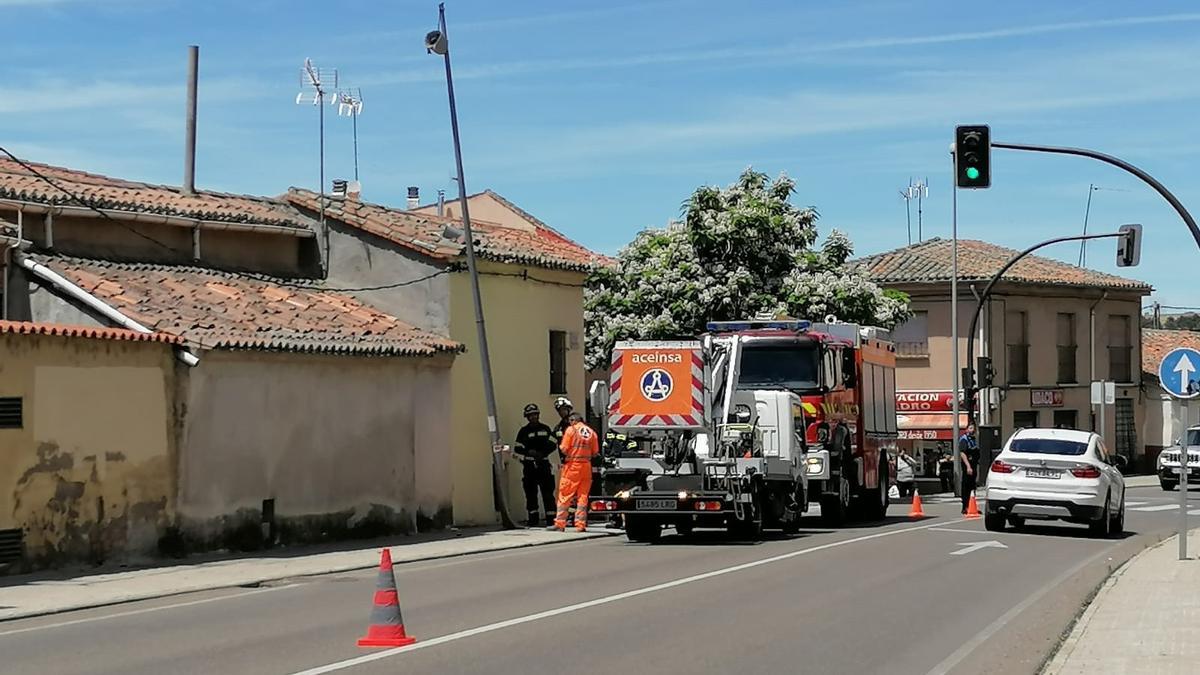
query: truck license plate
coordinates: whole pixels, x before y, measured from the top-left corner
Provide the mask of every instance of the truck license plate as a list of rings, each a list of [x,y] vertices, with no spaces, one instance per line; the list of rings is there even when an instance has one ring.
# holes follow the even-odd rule
[[[636,505],[638,510],[675,510],[677,501],[669,499],[638,499]]]
[[[1026,470],[1026,475],[1031,478],[1059,479],[1061,472],[1055,469],[1045,469],[1031,468]]]

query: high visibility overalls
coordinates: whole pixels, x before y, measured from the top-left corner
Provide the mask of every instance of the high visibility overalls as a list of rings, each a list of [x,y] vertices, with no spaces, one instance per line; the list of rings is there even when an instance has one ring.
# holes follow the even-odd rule
[[[577,422],[569,427],[564,434],[560,449],[564,459],[560,472],[560,476],[555,527],[561,530],[565,529],[567,517],[571,504],[575,502],[575,528],[579,531],[586,531],[588,501],[592,478],[592,459],[599,454],[599,440],[595,431],[582,422]]]

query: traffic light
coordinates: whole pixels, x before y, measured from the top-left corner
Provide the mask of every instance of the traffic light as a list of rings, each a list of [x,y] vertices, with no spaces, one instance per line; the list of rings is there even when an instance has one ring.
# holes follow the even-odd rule
[[[1125,224],[1118,229],[1122,236],[1118,238],[1117,253],[1117,267],[1131,267],[1139,265],[1140,257],[1142,226],[1138,224]]]
[[[979,189],[990,187],[990,128],[986,125],[956,126],[955,149],[956,184],[958,188]]]
[[[962,387],[965,397],[970,398],[975,390],[974,376],[973,375],[972,370],[969,366],[961,368]]]
[[[977,358],[977,367],[979,387],[982,389],[993,386],[995,373],[992,367],[992,361],[990,357],[981,356]]]

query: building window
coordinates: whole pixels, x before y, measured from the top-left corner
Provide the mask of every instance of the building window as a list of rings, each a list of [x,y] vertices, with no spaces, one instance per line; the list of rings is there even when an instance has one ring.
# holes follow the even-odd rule
[[[23,428],[23,399],[19,397],[5,397],[0,399],[0,428],[9,429],[19,429]]]
[[[1039,411],[1035,410],[1027,411],[1014,411],[1014,429],[1029,428],[1037,428],[1039,424]]]
[[[567,353],[568,334],[564,331],[549,330],[550,394],[567,395]]]
[[[1077,357],[1076,324],[1076,315],[1072,313],[1058,313],[1057,318],[1057,327],[1058,383],[1074,383],[1078,381],[1076,369]]]
[[[1056,410],[1053,414],[1053,422],[1055,428],[1066,429],[1077,429],[1078,419],[1078,415],[1076,410]]]
[[[1127,458],[1133,458],[1137,442],[1133,401],[1129,398],[1118,398],[1115,402],[1115,411],[1116,453]]]
[[[1109,316],[1108,322],[1109,334],[1109,379],[1118,382],[1132,382],[1132,339],[1130,331],[1131,321],[1129,315]]]
[[[1027,324],[1027,314],[1023,311],[1007,311],[1005,325],[1007,357],[1007,375],[1009,384],[1029,384],[1029,371],[1028,364],[1029,350]]]
[[[898,357],[925,357],[929,356],[928,337],[928,311],[916,311],[910,320],[894,329],[892,336]]]

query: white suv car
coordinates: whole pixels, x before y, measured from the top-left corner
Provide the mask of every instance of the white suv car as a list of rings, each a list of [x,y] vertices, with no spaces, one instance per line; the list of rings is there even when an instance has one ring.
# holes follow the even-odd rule
[[[1168,491],[1175,490],[1179,484],[1180,476],[1180,463],[1182,448],[1186,446],[1188,453],[1189,484],[1200,484],[1200,426],[1194,426],[1187,430],[1184,438],[1179,439],[1174,446],[1165,449],[1158,455],[1157,466],[1157,471],[1162,489]]]
[[[1003,530],[1006,522],[1020,528],[1027,519],[1058,520],[1088,524],[1094,533],[1106,536],[1123,531],[1125,486],[1120,469],[1125,463],[1124,458],[1111,453],[1099,435],[1090,432],[1061,429],[1020,429],[1011,436],[991,466],[987,477],[985,525],[988,530]]]

